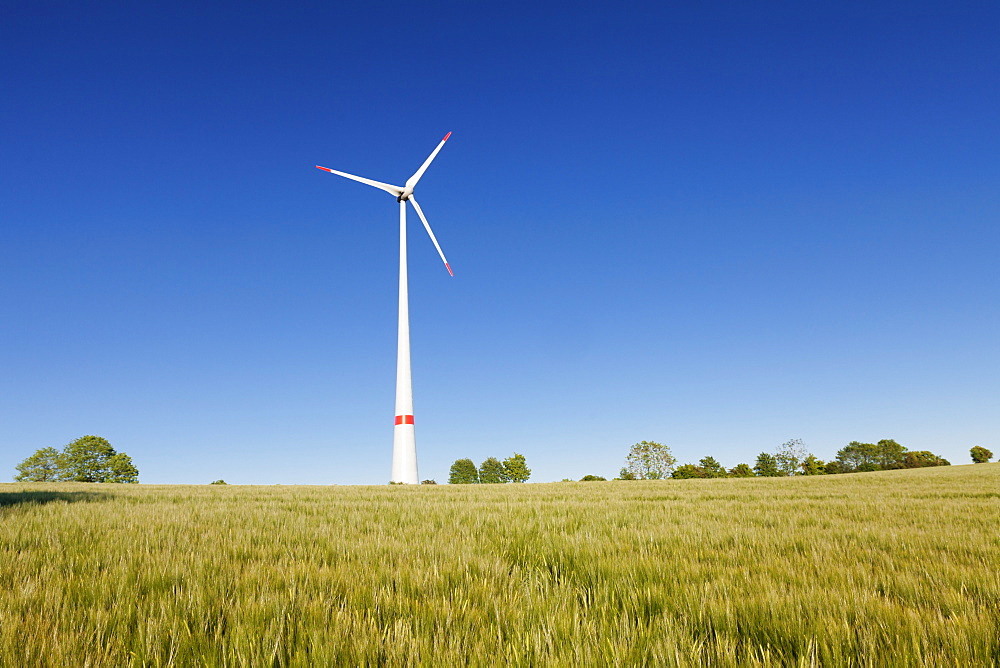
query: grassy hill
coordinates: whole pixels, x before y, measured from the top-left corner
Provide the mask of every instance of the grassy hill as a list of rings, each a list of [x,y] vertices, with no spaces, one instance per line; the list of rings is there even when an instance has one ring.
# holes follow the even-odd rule
[[[787,478],[420,487],[152,486],[77,484],[0,484],[0,665],[460,665],[503,664],[526,665],[988,665],[1000,662],[1000,463],[848,475]]]

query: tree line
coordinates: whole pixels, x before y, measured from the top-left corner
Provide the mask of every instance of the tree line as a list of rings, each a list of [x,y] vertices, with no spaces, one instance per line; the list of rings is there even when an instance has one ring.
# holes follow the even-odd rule
[[[511,457],[501,461],[494,457],[490,457],[483,461],[478,468],[471,459],[465,458],[456,460],[450,468],[449,479],[449,484],[483,484],[522,483],[527,481],[530,477],[531,471],[527,466],[525,456],[515,452]]]
[[[743,462],[727,470],[712,456],[703,457],[697,464],[688,463],[676,466],[677,460],[666,445],[651,441],[642,441],[633,445],[619,474],[619,480],[639,480],[741,477],[777,477],[797,475],[827,475],[951,465],[946,459],[926,450],[911,451],[892,439],[884,439],[874,443],[851,442],[837,452],[835,458],[825,462],[809,452],[801,439],[793,439],[786,442],[774,452],[760,452],[753,466]],[[974,463],[987,463],[994,454],[983,446],[975,446],[969,451]],[[600,476],[586,476],[584,480],[595,480]]]

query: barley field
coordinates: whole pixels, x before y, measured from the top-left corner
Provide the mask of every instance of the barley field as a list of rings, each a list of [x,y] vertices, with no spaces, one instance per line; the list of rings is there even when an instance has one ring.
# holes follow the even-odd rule
[[[457,486],[151,486],[54,483],[0,484],[0,666],[168,666],[569,665],[980,666],[1000,664],[1000,463],[848,475],[778,478]]]

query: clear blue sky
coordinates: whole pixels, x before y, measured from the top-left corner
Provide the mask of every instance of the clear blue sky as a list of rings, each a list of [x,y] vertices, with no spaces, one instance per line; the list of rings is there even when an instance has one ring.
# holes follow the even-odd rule
[[[632,442],[667,442],[681,463],[712,455],[729,467],[799,437],[824,460],[849,441],[887,438],[964,463],[977,443],[1000,453],[1000,311],[998,307],[1000,231],[1000,8],[993,2],[425,3],[75,3],[22,1],[8,5],[0,31],[0,473],[10,480],[16,463],[36,449],[96,433],[133,457],[147,483],[385,483],[390,471],[395,363],[397,212],[391,196],[314,169],[316,163],[396,184],[405,181],[448,130],[455,133],[419,185],[420,200],[456,273],[450,279],[412,214],[410,276],[416,434],[421,477],[444,481],[452,460],[524,453],[537,481],[616,474]]]

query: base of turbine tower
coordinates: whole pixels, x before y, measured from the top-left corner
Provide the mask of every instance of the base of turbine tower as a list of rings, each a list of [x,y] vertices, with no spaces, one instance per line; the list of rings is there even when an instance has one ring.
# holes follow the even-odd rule
[[[410,484],[419,484],[416,454],[414,425],[412,415],[396,416],[396,423],[394,427],[392,471],[391,481],[395,483]]]

